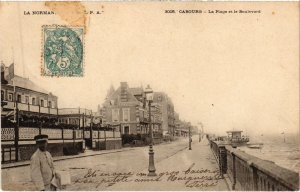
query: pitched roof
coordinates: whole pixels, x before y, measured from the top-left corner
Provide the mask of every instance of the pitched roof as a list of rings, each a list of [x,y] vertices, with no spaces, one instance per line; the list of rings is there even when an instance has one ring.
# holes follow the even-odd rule
[[[131,94],[136,95],[142,95],[144,91],[143,92],[143,88],[139,87],[135,87],[137,88],[129,88],[129,92],[131,92]]]
[[[38,92],[45,93],[45,94],[49,94],[49,91],[47,91],[44,89],[40,87],[30,80],[31,79],[21,77],[16,75],[9,81],[9,84],[23,88],[31,90]]]
[[[141,87],[137,87],[135,88],[128,88],[127,95],[128,102],[140,102],[136,96],[138,95],[142,95],[143,93],[143,88]],[[113,100],[114,104],[115,105],[116,105],[120,102],[121,102],[120,98],[121,92],[121,87],[118,87],[116,90],[107,97],[103,105],[107,105],[112,102],[110,101]]]

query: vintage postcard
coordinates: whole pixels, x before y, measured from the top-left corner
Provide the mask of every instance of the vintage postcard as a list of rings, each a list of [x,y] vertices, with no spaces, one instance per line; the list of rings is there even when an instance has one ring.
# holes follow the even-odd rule
[[[0,2],[1,113],[1,189],[5,191],[38,191],[42,190],[81,191],[251,191],[298,191],[300,166],[299,101],[299,2],[183,2],[173,1],[67,2]]]

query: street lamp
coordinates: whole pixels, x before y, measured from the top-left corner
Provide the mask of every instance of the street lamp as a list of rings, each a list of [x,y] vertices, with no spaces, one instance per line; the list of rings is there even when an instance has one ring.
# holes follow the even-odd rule
[[[149,109],[149,128],[150,136],[149,153],[149,163],[148,172],[149,170],[148,176],[156,176],[158,175],[154,172],[156,171],[154,163],[154,159],[153,142],[153,133],[151,119],[151,103],[153,100],[153,91],[150,87],[149,85],[148,85],[145,90],[146,100],[148,101]]]
[[[191,135],[191,130],[190,129],[191,127],[189,125],[189,150],[192,150],[191,145],[192,140]]]

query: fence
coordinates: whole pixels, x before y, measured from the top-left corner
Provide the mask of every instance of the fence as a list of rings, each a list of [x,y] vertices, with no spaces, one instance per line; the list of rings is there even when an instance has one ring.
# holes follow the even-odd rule
[[[89,131],[83,132],[83,129],[79,129],[59,128],[48,128],[26,127],[19,127],[18,129],[14,128],[1,128],[1,163],[12,162],[22,160],[28,160],[35,149],[35,145],[34,136],[41,134],[48,134],[48,142],[50,146],[51,152],[54,156],[63,155],[63,151],[71,151],[65,148],[76,148],[76,152],[80,151],[80,148],[85,148],[85,139],[90,139]],[[109,138],[112,139],[117,139],[121,141],[120,132],[112,131],[99,130],[97,131],[93,131],[93,139],[98,140],[104,139],[105,140]],[[80,144],[80,146],[77,145]]]
[[[281,167],[272,162],[255,157],[228,145],[223,145],[215,141],[210,140],[210,146],[218,162],[221,175],[226,174],[230,181],[232,189],[255,191],[299,191],[299,173],[297,173],[287,169]]]

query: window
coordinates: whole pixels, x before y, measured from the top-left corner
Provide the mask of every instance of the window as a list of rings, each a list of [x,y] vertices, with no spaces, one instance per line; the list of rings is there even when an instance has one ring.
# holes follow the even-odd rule
[[[110,105],[114,105],[114,100],[110,100]]]
[[[48,101],[48,107],[51,108],[52,108],[52,104],[51,101]]]
[[[17,95],[17,102],[21,103],[21,95]]]
[[[36,101],[35,98],[32,98],[32,105],[36,105]]]
[[[55,108],[55,101],[52,101],[52,108]]]
[[[139,127],[137,127],[137,132],[140,133],[141,132],[141,128]]]
[[[29,104],[29,97],[27,96],[25,96],[25,103],[28,104]]]
[[[13,101],[13,93],[9,93],[8,96],[8,101]]]
[[[130,109],[128,108],[124,108],[122,109],[123,111],[123,121],[127,121],[125,122],[130,121]]]
[[[130,130],[129,126],[124,126],[124,134],[130,134]]]
[[[41,107],[44,107],[44,100],[42,98],[41,103]]]
[[[4,91],[2,89],[1,91],[1,101],[5,100],[4,95]]]
[[[118,108],[116,109],[112,109],[112,121],[114,122],[118,122],[119,120],[119,109]]]
[[[158,96],[158,101],[162,101],[161,95]]]

